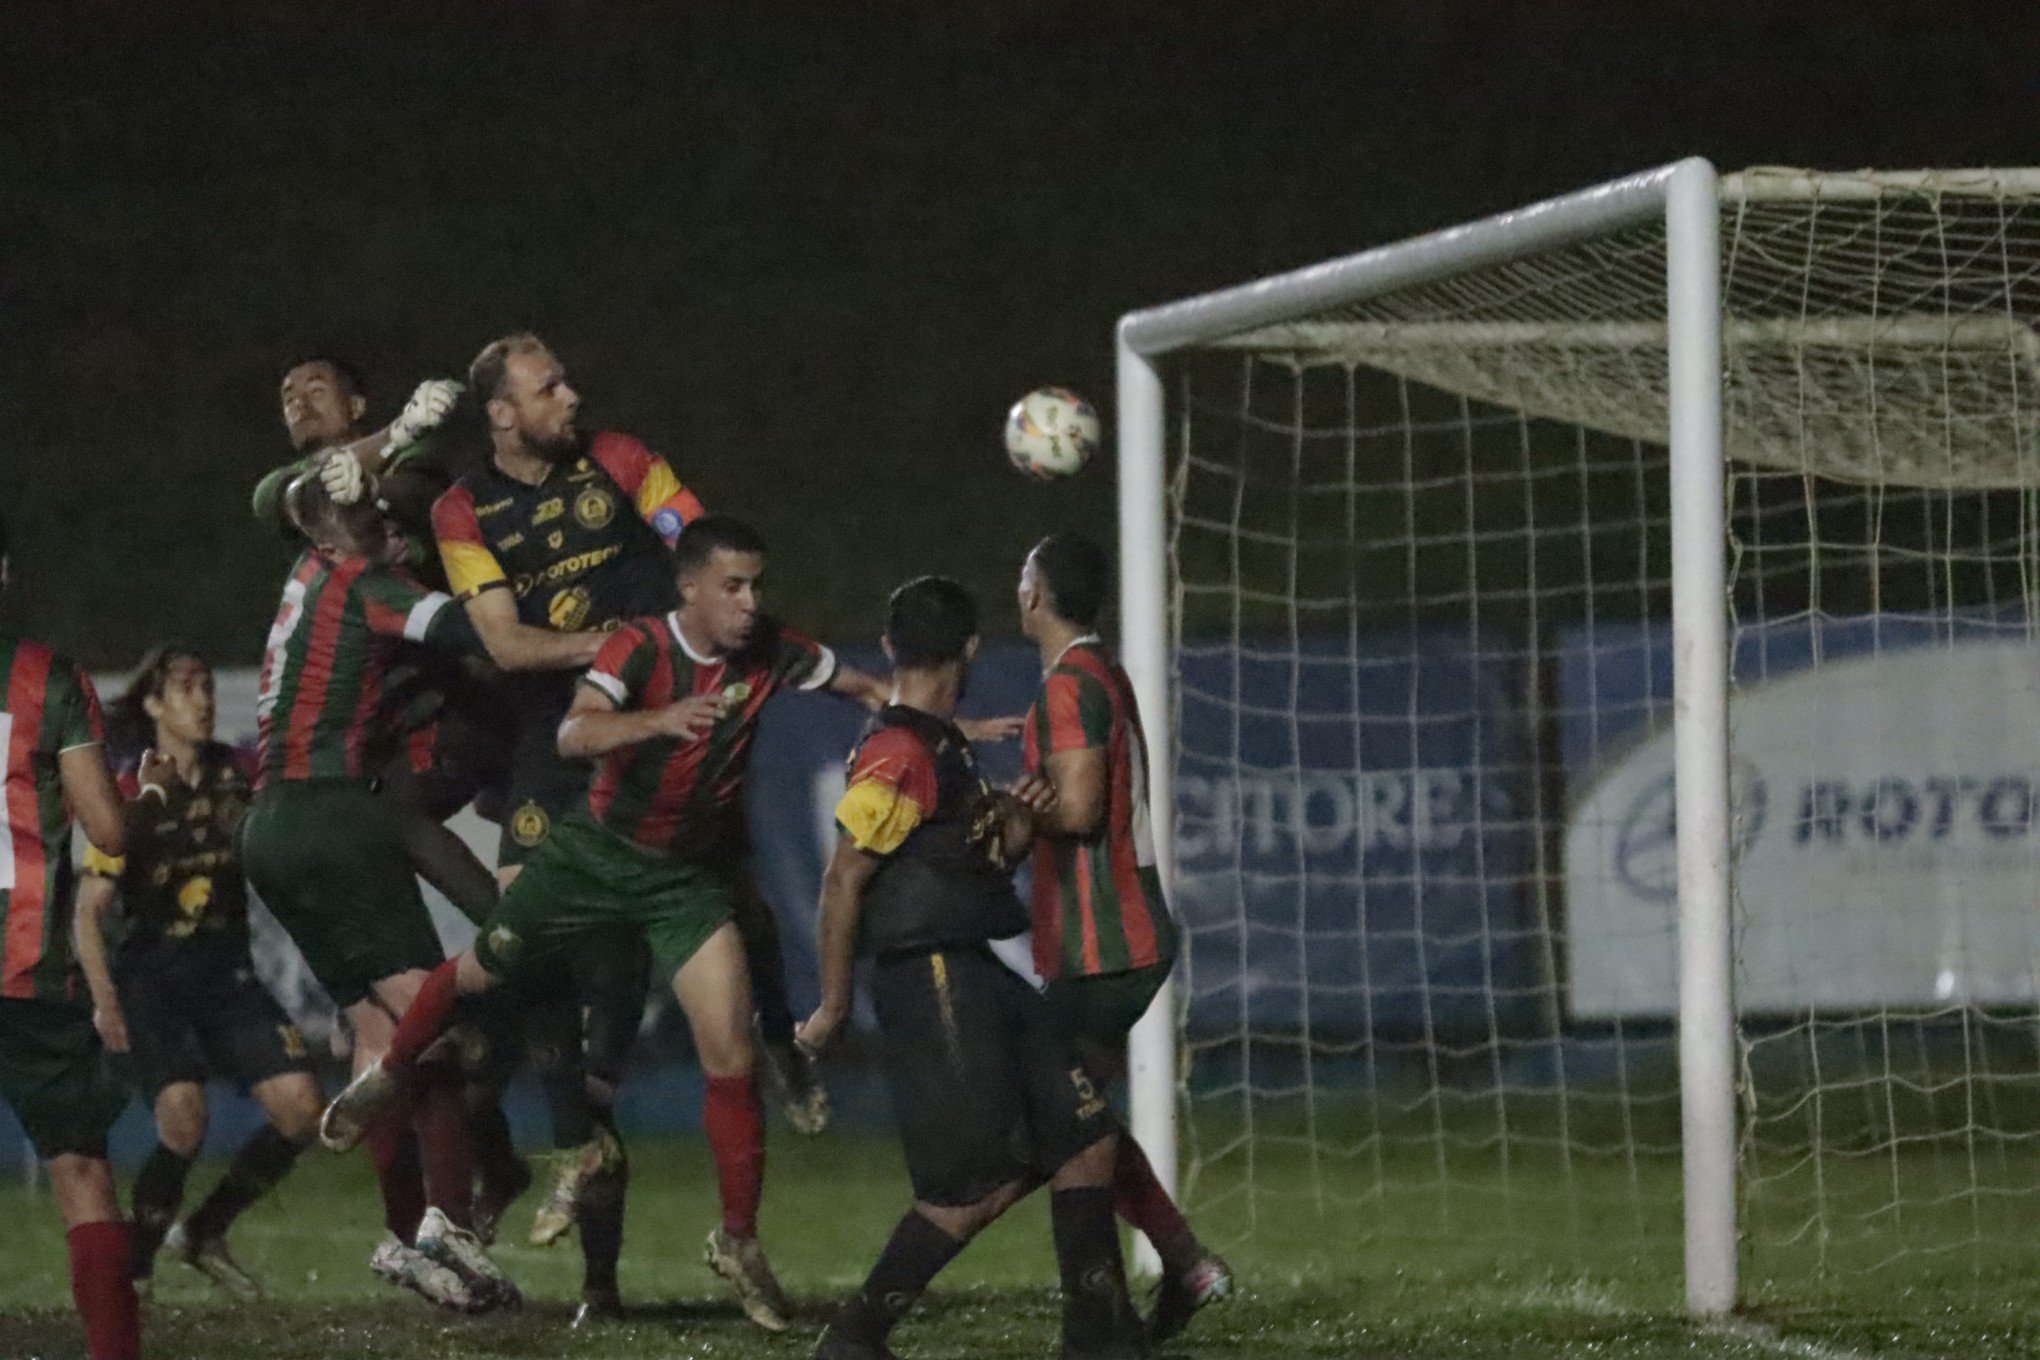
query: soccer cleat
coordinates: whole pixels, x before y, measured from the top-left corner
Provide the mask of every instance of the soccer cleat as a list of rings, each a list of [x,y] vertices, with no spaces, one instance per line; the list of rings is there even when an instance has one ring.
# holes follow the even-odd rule
[[[346,1152],[358,1145],[373,1125],[399,1099],[399,1084],[396,1077],[379,1061],[364,1068],[328,1106],[322,1115],[319,1132],[321,1142],[334,1152]]]
[[[206,1276],[216,1284],[244,1301],[258,1300],[263,1296],[260,1284],[233,1260],[223,1238],[193,1239],[182,1222],[171,1227],[164,1240],[163,1248],[176,1258]]]
[[[455,1272],[472,1290],[482,1310],[521,1307],[523,1298],[517,1287],[488,1256],[472,1232],[458,1227],[437,1206],[427,1209],[416,1233],[416,1250],[427,1258]]]
[[[606,1172],[612,1171],[623,1162],[623,1149],[614,1134],[605,1126],[597,1124],[593,1137],[579,1147],[556,1155],[555,1182],[546,1200],[534,1217],[529,1238],[532,1245],[547,1246],[558,1240],[570,1230],[578,1217],[580,1198],[591,1180]]]
[[[1155,1288],[1154,1301],[1146,1326],[1147,1337],[1151,1344],[1166,1341],[1182,1332],[1195,1312],[1208,1305],[1228,1298],[1234,1290],[1234,1281],[1228,1264],[1218,1254],[1206,1252],[1190,1269],[1179,1275],[1164,1275]]]
[[[138,1208],[130,1226],[131,1276],[138,1290],[153,1279],[155,1257],[172,1225],[171,1217],[160,1212]]]
[[[813,1135],[823,1132],[830,1121],[831,1109],[829,1094],[821,1079],[818,1064],[790,1039],[767,1038],[754,1022],[754,1034],[764,1073],[775,1094],[790,1125],[799,1133]]]
[[[392,1234],[386,1233],[370,1257],[369,1265],[373,1273],[388,1283],[409,1289],[438,1306],[460,1312],[483,1312],[487,1306],[479,1300],[473,1288],[456,1272],[430,1259],[416,1249],[402,1243]]]
[[[484,1247],[493,1245],[505,1214],[512,1203],[530,1187],[535,1178],[525,1158],[519,1157],[512,1162],[518,1174],[506,1179],[478,1176],[474,1194],[473,1211],[474,1234]]]
[[[779,1284],[756,1238],[738,1239],[719,1226],[708,1235],[705,1251],[705,1263],[733,1286],[743,1311],[756,1324],[768,1331],[780,1332],[788,1329],[791,1306]]]
[[[585,1288],[571,1324],[573,1330],[587,1329],[604,1322],[622,1321],[626,1315],[620,1295],[616,1290]]]
[[[812,1355],[812,1360],[900,1360],[884,1343],[853,1340],[843,1335],[832,1325],[821,1337]]]

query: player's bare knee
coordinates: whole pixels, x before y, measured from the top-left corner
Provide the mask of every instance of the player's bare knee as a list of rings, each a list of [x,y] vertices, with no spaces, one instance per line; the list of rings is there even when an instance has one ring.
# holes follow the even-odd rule
[[[287,1073],[256,1085],[252,1093],[263,1107],[271,1125],[283,1138],[295,1144],[306,1144],[316,1135],[322,1107],[319,1089],[311,1077],[303,1073]]]
[[[121,1217],[110,1166],[105,1157],[76,1153],[60,1153],[48,1159],[46,1167],[53,1197],[67,1229],[90,1223],[119,1221]]]
[[[159,1141],[172,1152],[183,1158],[195,1157],[202,1146],[207,1127],[207,1109],[202,1086],[192,1082],[178,1082],[165,1087],[157,1094],[154,1109]]]
[[[1115,1130],[1066,1160],[1056,1171],[1051,1181],[1053,1189],[1093,1188],[1111,1185],[1114,1177],[1117,1154],[1117,1134]]]

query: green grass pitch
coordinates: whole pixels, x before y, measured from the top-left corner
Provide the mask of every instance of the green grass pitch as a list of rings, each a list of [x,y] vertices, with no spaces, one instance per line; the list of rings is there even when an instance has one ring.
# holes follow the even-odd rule
[[[1442,1231],[1439,1198],[1423,1193],[1374,1195],[1365,1208],[1316,1208],[1329,1169],[1277,1150],[1257,1160],[1252,1206],[1241,1184],[1207,1176],[1192,1210],[1237,1267],[1244,1295],[1204,1314],[1165,1355],[1235,1360],[1296,1357],[1593,1357],[1597,1360],[1659,1360],[1663,1357],[2040,1357],[2040,1294],[2032,1277],[1982,1269],[1964,1253],[1924,1256],[1919,1268],[1873,1272],[1860,1287],[1799,1291],[1729,1326],[1695,1326],[1678,1313],[1675,1162],[1574,1169],[1569,1194],[1590,1204],[1605,1190],[1661,1200],[1667,1230],[1644,1237],[1590,1220],[1563,1252],[1501,1242],[1498,1222],[1482,1222],[1480,1178],[1459,1177]],[[240,1259],[268,1283],[269,1302],[234,1307],[196,1275],[166,1259],[146,1315],[148,1355],[213,1360],[405,1360],[410,1357],[805,1357],[833,1300],[855,1286],[907,1199],[897,1150],[882,1136],[843,1133],[810,1140],[773,1130],[763,1231],[782,1276],[804,1309],[795,1332],[775,1339],[748,1326],[700,1262],[700,1242],[714,1219],[714,1185],[705,1147],[692,1139],[637,1143],[622,1283],[634,1318],[584,1334],[567,1330],[580,1264],[572,1242],[539,1251],[517,1241],[534,1201],[514,1208],[501,1258],[530,1298],[522,1313],[471,1320],[446,1315],[371,1279],[364,1262],[380,1226],[365,1159],[310,1153],[279,1195],[246,1215],[232,1239]],[[1045,1207],[1037,1198],[974,1243],[895,1338],[903,1357],[1051,1357],[1057,1316]],[[70,1360],[83,1349],[68,1303],[62,1240],[52,1204],[13,1181],[0,1194],[0,1213],[14,1228],[0,1238],[0,1357]],[[1549,1169],[1520,1164],[1510,1172],[1519,1186]],[[217,1164],[199,1168],[194,1193],[209,1185]],[[1359,1168],[1330,1168],[1329,1175],[1360,1181]]]

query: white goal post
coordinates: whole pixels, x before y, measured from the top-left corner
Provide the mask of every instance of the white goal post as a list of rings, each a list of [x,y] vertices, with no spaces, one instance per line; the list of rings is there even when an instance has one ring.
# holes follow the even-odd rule
[[[1980,227],[1972,258],[1940,260],[1949,277],[2000,270],[2007,306],[1923,287],[1888,301],[1880,271],[1971,240],[1953,233],[1889,246],[1874,223],[1845,236],[1851,269],[1860,257],[1872,303],[1857,314],[1845,293],[1806,299],[1833,280],[1788,259],[1761,262],[1782,284],[1776,306],[1733,306],[1724,299],[1724,222],[1746,206],[1844,204],[1906,194],[2040,202],[2040,172],[1865,172],[1856,176],[1761,170],[1723,177],[1697,157],[1452,229],[1122,317],[1117,332],[1122,651],[1152,737],[1156,846],[1165,886],[1175,895],[1178,823],[1171,722],[1181,714],[1181,582],[1174,579],[1171,438],[1190,421],[1165,392],[1163,367],[1191,351],[1226,351],[1386,373],[1482,404],[1668,447],[1670,654],[1677,944],[1677,1072],[1685,1301],[1695,1315],[1720,1315],[1738,1304],[1738,1081],[1762,1035],[1738,1047],[1729,704],[1737,641],[1731,544],[1760,563],[1775,545],[1738,534],[1734,468],[1877,488],[2031,488],[2040,482],[2040,443],[2028,403],[2040,387],[2040,340],[2022,309],[2036,270],[2015,257],[2029,237]],[[1167,1181],[1178,1167],[1180,998],[1166,990],[1134,1035],[1130,1056],[1135,1133]],[[1651,254],[1600,260],[1594,243],[1639,228],[1662,233]],[[1624,268],[1629,310],[1601,308],[1591,294],[1600,267]],[[1536,306],[1521,306],[1532,259],[1569,258]],[[1896,373],[1894,351],[1931,355],[1917,373]],[[1784,236],[1729,239],[1759,257]],[[1642,315],[1651,285],[1642,268],[1658,270],[1656,315]],[[1804,1010],[1813,1046],[1828,1011]],[[1297,396],[1296,439],[1315,432]],[[2021,523],[2015,556],[2040,543]],[[1824,550],[1823,526],[1809,530],[1814,555]],[[1905,1142],[1895,1121],[1880,1149]],[[1292,571],[1301,529],[1289,524]],[[1477,540],[1470,490],[1466,533]]]

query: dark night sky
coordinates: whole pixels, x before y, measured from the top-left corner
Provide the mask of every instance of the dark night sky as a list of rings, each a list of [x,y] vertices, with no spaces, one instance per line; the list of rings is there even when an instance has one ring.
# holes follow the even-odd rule
[[[126,662],[162,632],[183,632],[237,662],[255,658],[288,554],[246,519],[246,487],[283,452],[272,392],[277,365],[293,351],[334,345],[362,356],[389,415],[416,376],[458,369],[491,334],[529,324],[556,340],[603,422],[645,434],[714,505],[753,516],[779,546],[774,573],[785,613],[843,636],[873,633],[882,591],[911,572],[944,568],[1002,602],[1023,545],[1059,522],[1110,529],[1110,470],[1039,489],[1005,471],[995,441],[1004,406],[1025,387],[1054,380],[1109,398],[1111,324],[1119,312],[1389,240],[1682,156],[1827,167],[2022,164],[2040,159],[2040,27],[2018,3],[1598,3],[864,4],[703,0],[677,5],[186,4],[152,19],[116,2],[8,10],[0,25],[0,489],[27,587],[14,616],[98,664]]]

